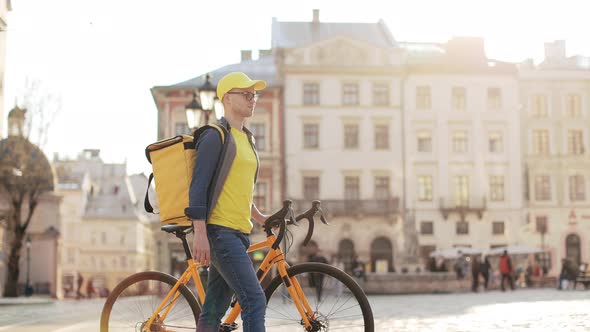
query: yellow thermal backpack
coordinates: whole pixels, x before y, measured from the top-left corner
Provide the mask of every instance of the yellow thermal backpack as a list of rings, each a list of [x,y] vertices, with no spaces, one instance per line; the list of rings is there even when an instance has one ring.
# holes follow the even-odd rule
[[[219,133],[223,145],[225,142],[225,132],[219,125],[206,125],[198,129],[193,136],[189,135],[179,135],[156,142],[147,146],[145,150],[146,156],[148,160],[152,165],[152,173],[149,178],[148,185],[144,202],[144,206],[147,212],[154,213],[153,208],[149,201],[148,194],[149,189],[152,179],[154,179],[159,209],[160,221],[164,224],[191,225],[191,223],[184,213],[185,208],[189,207],[189,190],[192,178],[196,156],[198,152],[195,148],[197,140],[206,129],[215,128]]]

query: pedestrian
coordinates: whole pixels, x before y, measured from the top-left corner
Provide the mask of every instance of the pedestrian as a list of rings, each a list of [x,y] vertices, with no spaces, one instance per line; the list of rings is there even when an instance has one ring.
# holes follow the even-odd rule
[[[95,295],[95,292],[93,284],[93,279],[91,278],[89,278],[86,285],[86,297],[90,299],[91,298]]]
[[[480,272],[484,280],[483,283],[484,287],[487,291],[490,277],[491,267],[490,261],[488,256],[484,256],[484,260],[480,265]]]
[[[206,130],[199,136],[195,147],[199,151],[189,191],[189,206],[185,210],[185,214],[193,222],[194,236],[192,247],[195,261],[209,267],[206,297],[201,312],[197,328],[198,332],[217,332],[220,328],[221,319],[230,305],[234,292],[242,308],[243,332],[265,332],[265,321],[266,299],[247,251],[250,244],[249,235],[253,227],[251,219],[263,226],[267,217],[258,210],[253,201],[253,191],[259,171],[259,160],[255,147],[252,133],[244,126],[245,120],[253,115],[258,97],[257,91],[264,89],[266,85],[265,81],[251,79],[243,72],[231,72],[220,79],[217,86],[217,96],[224,106],[225,115],[218,123],[227,130],[224,144],[215,128]]]
[[[355,255],[353,260],[352,267],[353,275],[357,278],[361,280],[366,282],[366,275],[365,266],[364,262],[359,259],[358,255]]]
[[[76,295],[76,299],[79,299],[83,297],[81,290],[84,280],[84,279],[81,273],[79,271],[77,274],[77,286]]]
[[[324,285],[324,275],[317,273],[312,273],[310,276],[310,286],[315,288],[316,292],[316,296],[319,304],[321,302]],[[315,253],[311,255],[309,261],[311,262],[322,263],[327,264],[328,262],[326,258],[322,254],[321,250],[317,249]]]
[[[438,271],[436,259],[434,256],[431,256],[428,261],[427,266],[427,270],[429,270],[431,272],[436,272]]]
[[[478,256],[474,255],[471,260],[472,283],[472,290],[473,292],[477,292],[479,287],[479,283],[480,265]]]
[[[505,291],[504,281],[507,280],[512,291],[515,289],[514,285],[514,281],[512,276],[513,272],[513,268],[511,260],[506,249],[500,257],[499,266],[501,277],[501,291]]]

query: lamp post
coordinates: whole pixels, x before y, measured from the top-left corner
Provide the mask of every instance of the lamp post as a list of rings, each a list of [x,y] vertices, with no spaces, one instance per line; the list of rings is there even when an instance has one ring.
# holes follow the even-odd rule
[[[185,106],[188,125],[192,130],[200,127],[209,123],[210,115],[215,109],[217,119],[221,117],[219,113],[220,103],[216,97],[216,87],[211,82],[211,74],[206,74],[205,81],[198,89],[198,100],[197,97],[197,93],[193,91],[193,98],[191,102]]]
[[[27,236],[25,243],[26,247],[26,255],[27,265],[26,276],[25,291],[25,295],[27,296],[31,296],[32,294],[32,288],[30,285],[30,254],[31,240],[30,236]]]

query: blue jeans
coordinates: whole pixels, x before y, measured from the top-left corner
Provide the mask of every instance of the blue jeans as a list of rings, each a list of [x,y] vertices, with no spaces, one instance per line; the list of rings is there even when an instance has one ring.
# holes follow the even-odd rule
[[[250,244],[248,235],[233,229],[216,225],[207,225],[207,231],[211,252],[211,257],[205,301],[203,305],[196,332],[218,332],[220,323],[230,304],[234,292],[242,309],[243,332],[265,332],[264,320],[266,305],[266,298],[257,278],[252,262],[246,252]]]

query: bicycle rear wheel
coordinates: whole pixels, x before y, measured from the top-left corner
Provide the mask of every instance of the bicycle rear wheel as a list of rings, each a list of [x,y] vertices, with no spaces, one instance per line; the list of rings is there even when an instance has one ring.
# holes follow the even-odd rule
[[[138,331],[142,331],[150,317],[156,310],[176,283],[177,279],[165,273],[150,271],[133,274],[119,283],[108,297],[102,310],[100,325],[100,332]],[[178,289],[180,295],[168,313],[164,321],[157,319],[150,328],[151,331],[164,331],[168,330],[179,331],[195,331],[200,313],[200,309],[193,293],[186,286],[182,285]]]
[[[311,331],[345,331],[374,332],[374,321],[372,311],[366,296],[361,288],[352,278],[342,271],[330,265],[319,263],[303,263],[292,267],[287,270],[290,277],[294,277],[298,280],[316,319],[311,324],[315,326]],[[306,331],[301,317],[286,289],[280,276],[276,276],[265,290],[267,299],[266,320],[267,331]]]

